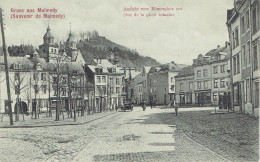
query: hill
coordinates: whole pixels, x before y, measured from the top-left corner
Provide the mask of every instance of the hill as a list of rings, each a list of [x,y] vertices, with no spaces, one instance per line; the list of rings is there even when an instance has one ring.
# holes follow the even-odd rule
[[[115,59],[116,57],[119,61],[119,65],[121,66],[130,67],[136,67],[140,68],[144,66],[152,66],[160,64],[154,59],[150,57],[141,56],[140,54],[135,51],[128,48],[115,43],[109,40],[104,37],[98,36],[94,37],[92,37],[88,39],[82,40],[81,40],[77,43],[77,47],[81,52],[86,62],[89,63],[90,61],[96,57],[103,58],[109,58],[113,52]]]

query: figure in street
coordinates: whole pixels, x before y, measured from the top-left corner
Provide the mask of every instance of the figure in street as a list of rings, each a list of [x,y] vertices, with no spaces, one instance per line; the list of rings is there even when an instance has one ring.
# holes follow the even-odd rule
[[[147,101],[143,100],[142,105],[143,111],[145,111],[146,107],[146,102]]]

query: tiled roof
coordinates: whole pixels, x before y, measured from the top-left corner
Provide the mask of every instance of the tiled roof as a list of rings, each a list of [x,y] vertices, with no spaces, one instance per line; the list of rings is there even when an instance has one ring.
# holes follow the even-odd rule
[[[187,65],[181,64],[177,64],[173,62],[165,64],[164,64],[157,66],[155,66],[151,68],[149,73],[164,72],[177,72],[181,70],[182,68],[187,67]]]
[[[194,75],[194,67],[192,66],[187,66],[189,67],[185,67],[182,69],[181,70],[176,76],[177,77],[190,76]]]

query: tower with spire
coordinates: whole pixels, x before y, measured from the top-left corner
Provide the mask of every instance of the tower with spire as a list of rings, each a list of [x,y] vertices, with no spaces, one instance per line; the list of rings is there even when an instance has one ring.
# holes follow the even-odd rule
[[[56,57],[56,56],[59,52],[59,51],[58,47],[59,48],[58,44],[55,44],[54,41],[54,36],[52,35],[51,30],[49,26],[48,24],[47,30],[44,36],[43,37],[43,44],[39,46],[39,53],[40,57],[43,57],[48,63],[50,59]]]

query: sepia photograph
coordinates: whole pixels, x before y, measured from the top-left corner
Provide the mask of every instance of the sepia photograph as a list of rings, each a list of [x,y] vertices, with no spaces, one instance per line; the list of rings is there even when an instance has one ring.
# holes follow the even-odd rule
[[[259,115],[260,49],[260,0],[60,0],[0,0],[0,153],[0,162],[61,161],[72,162],[76,161],[89,162],[179,162],[201,161],[205,162],[240,161],[259,161]]]

